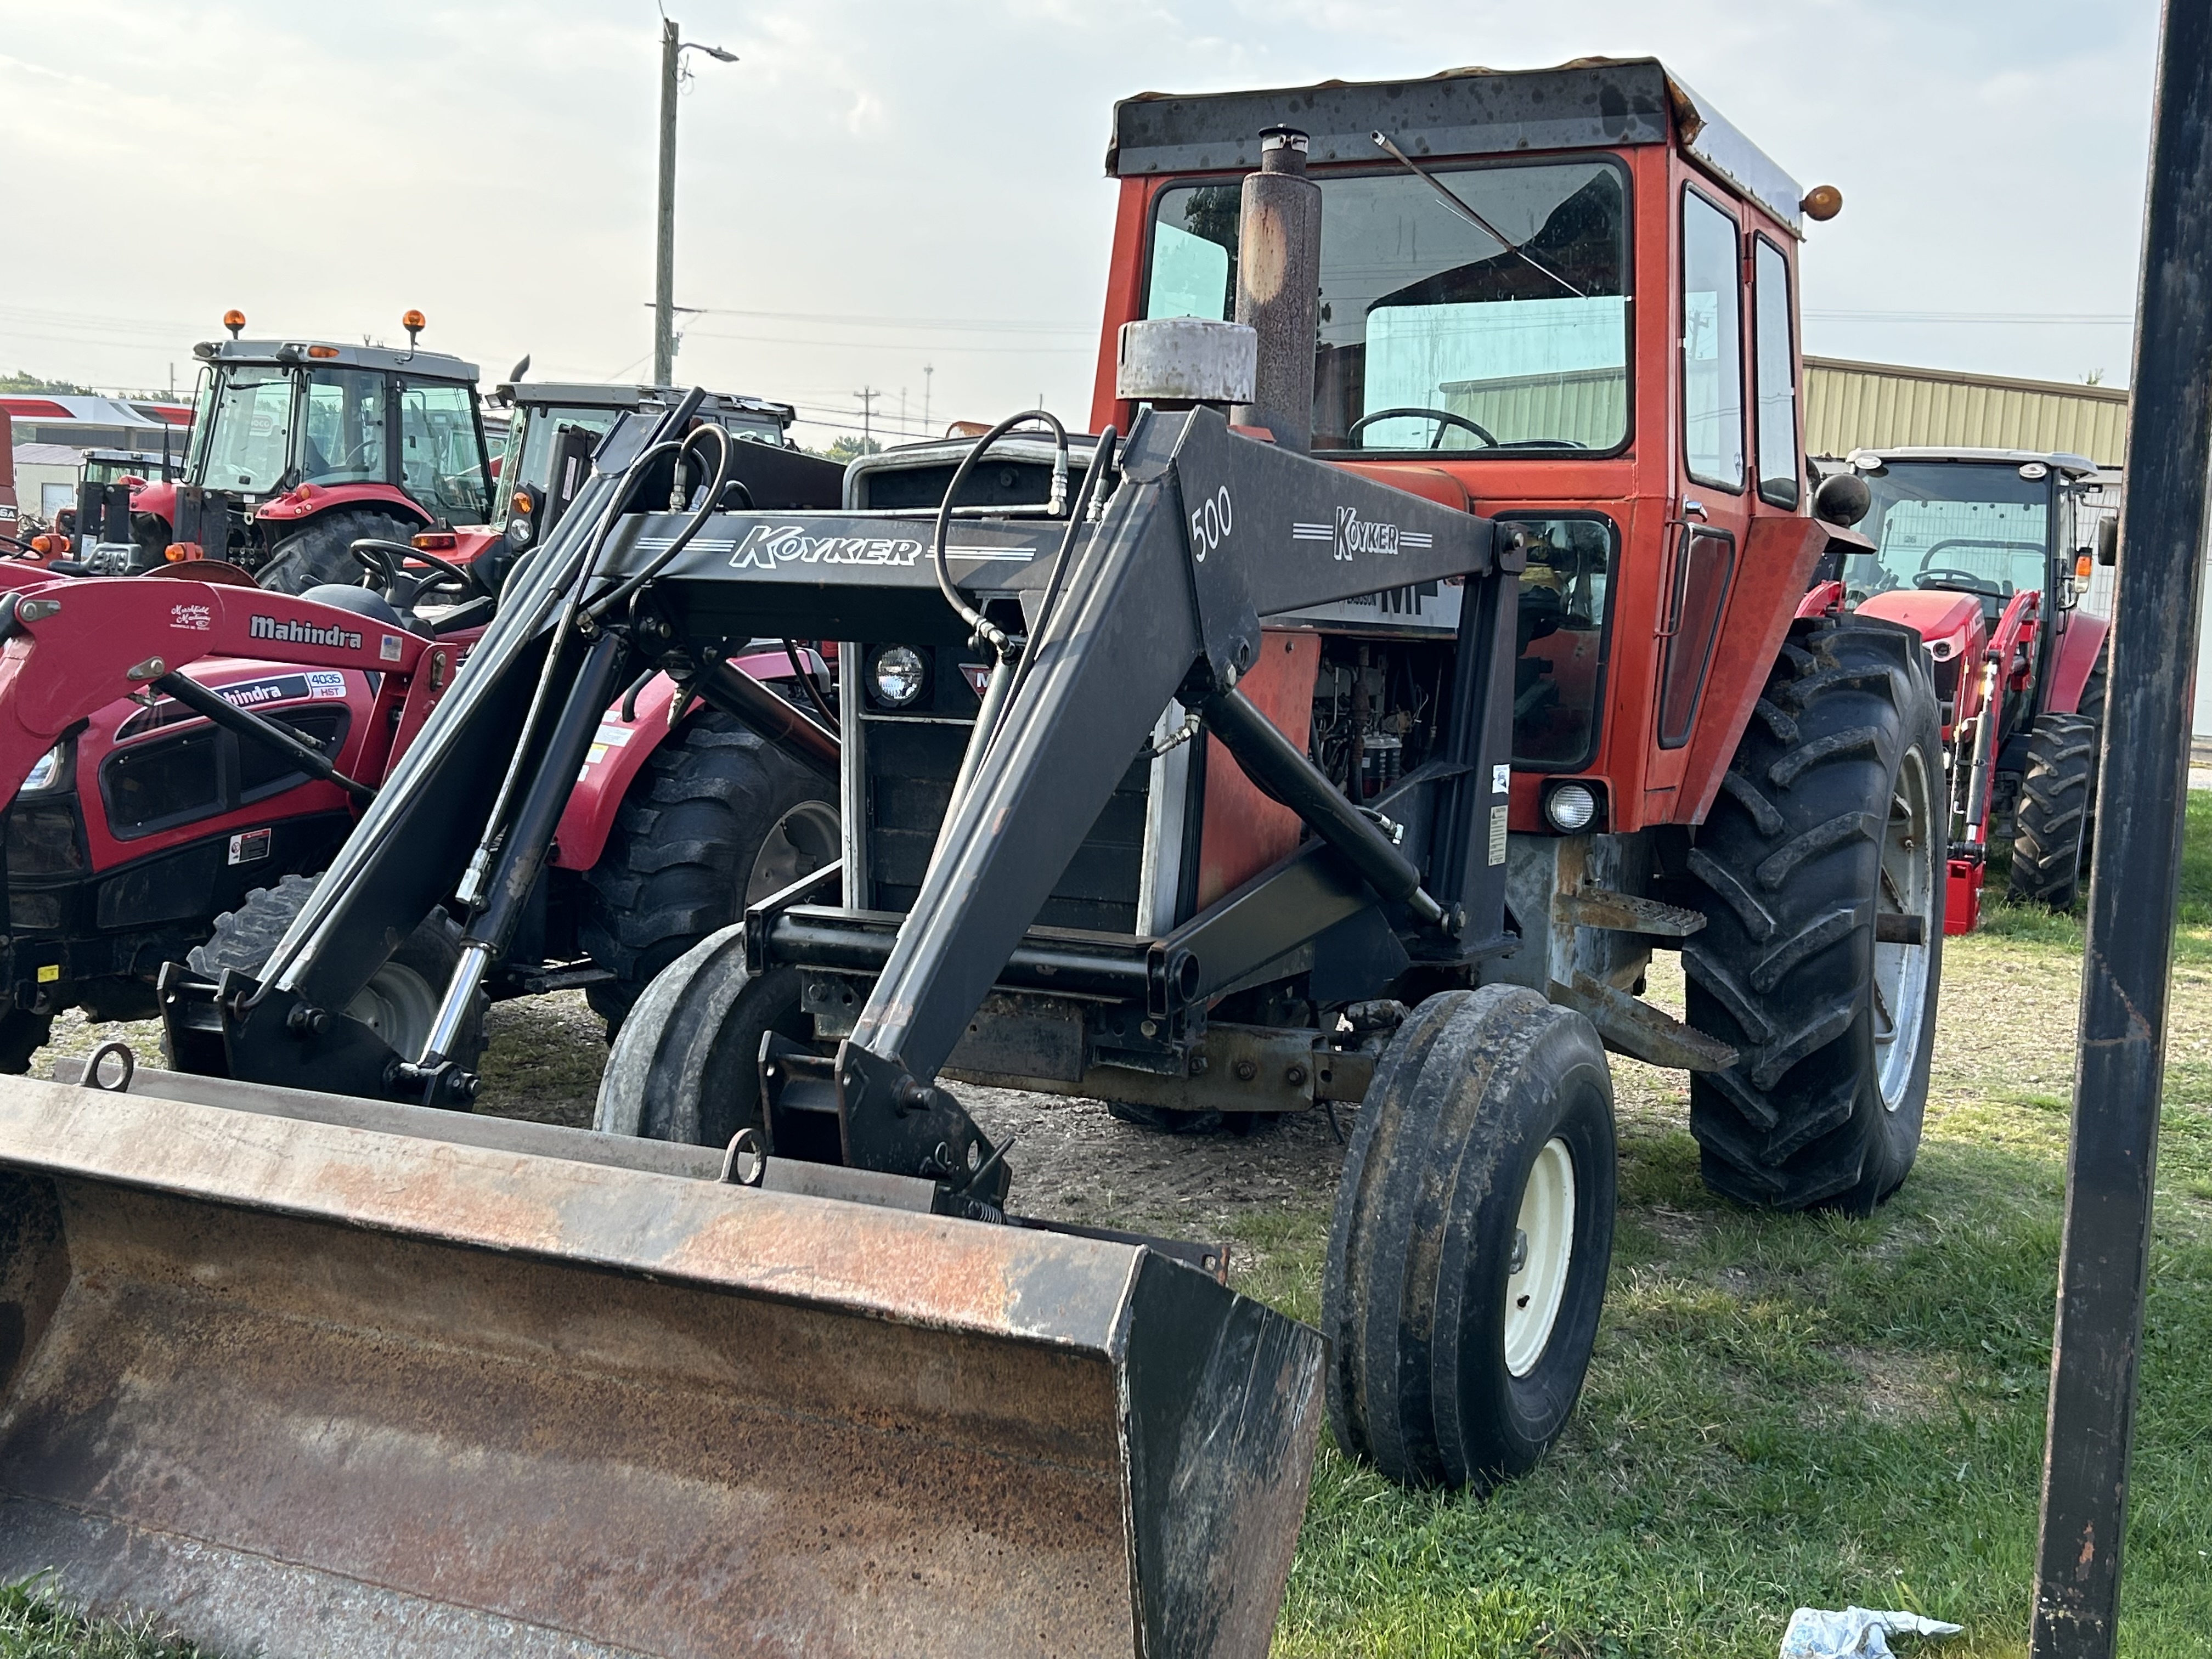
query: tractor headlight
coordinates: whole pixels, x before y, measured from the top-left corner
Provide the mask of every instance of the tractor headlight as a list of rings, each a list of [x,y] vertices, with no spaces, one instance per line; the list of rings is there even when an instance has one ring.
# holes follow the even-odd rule
[[[65,745],[58,745],[45,754],[35,763],[20,788],[19,794],[33,794],[52,789],[63,778],[65,757]]]
[[[532,527],[529,517],[518,515],[509,520],[506,532],[508,542],[518,547],[527,546],[532,537]]]
[[[913,648],[894,644],[875,655],[869,670],[869,688],[872,697],[882,706],[892,708],[905,708],[918,700],[926,686],[927,671],[921,656]]]
[[[1588,785],[1571,781],[1555,787],[1545,795],[1543,807],[1545,817],[1553,828],[1564,833],[1572,834],[1585,829],[1596,817],[1598,804],[1595,792]]]

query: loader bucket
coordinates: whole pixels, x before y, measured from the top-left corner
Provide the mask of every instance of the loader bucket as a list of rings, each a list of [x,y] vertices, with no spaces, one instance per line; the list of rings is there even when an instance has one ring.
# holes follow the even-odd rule
[[[1318,1424],[1319,1336],[1150,1249],[720,1181],[712,1151],[144,1072],[126,1092],[0,1078],[0,1582],[52,1567],[65,1589],[103,1608],[141,1610],[218,1653],[242,1655],[1261,1655],[1267,1648],[1303,1506]]]

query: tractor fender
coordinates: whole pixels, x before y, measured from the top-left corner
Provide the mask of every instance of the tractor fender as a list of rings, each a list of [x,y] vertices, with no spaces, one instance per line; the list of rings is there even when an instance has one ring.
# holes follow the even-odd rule
[[[2103,648],[2112,625],[2109,619],[2075,610],[2057,641],[2045,709],[2069,714],[2077,711],[2086,683]]]
[[[129,509],[133,515],[145,514],[159,518],[165,524],[173,526],[175,520],[175,500],[178,485],[173,482],[155,481],[143,483],[130,489]]]
[[[1808,620],[1820,617],[1841,608],[1845,599],[1845,591],[1841,582],[1831,580],[1816,583],[1799,603],[1795,614],[1797,620]]]
[[[635,694],[634,720],[625,720],[619,702],[605,713],[556,829],[553,866],[581,872],[593,868],[603,854],[615,816],[644,764],[672,732],[667,714],[677,690],[665,674],[656,674]],[[763,682],[791,679],[789,663],[781,651],[732,658],[730,665]]]
[[[304,483],[254,509],[256,523],[282,525],[296,529],[318,514],[337,508],[374,506],[428,525],[434,522],[432,515],[397,487],[385,483],[362,483],[328,485]]]

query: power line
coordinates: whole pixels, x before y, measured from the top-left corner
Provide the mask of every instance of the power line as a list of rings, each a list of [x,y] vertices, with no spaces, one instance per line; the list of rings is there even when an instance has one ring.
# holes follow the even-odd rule
[[[1042,345],[994,346],[947,344],[938,343],[905,346],[888,342],[805,338],[789,337],[719,333],[696,328],[686,331],[686,337],[751,343],[836,348],[871,350],[901,349],[993,355],[1091,355],[1091,346],[1054,346]]]

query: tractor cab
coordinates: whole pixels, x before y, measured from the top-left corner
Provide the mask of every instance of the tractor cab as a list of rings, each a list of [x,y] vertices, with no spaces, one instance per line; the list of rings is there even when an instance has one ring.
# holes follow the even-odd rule
[[[1948,925],[1967,932],[1978,922],[1985,849],[2011,842],[2010,890],[2021,901],[2068,905],[2076,891],[2094,805],[2095,749],[2101,738],[2107,622],[2080,606],[2094,568],[2116,557],[2115,519],[2100,502],[2107,479],[2092,460],[2070,453],[1970,448],[1901,447],[1859,450],[1820,469],[1847,471],[1865,484],[1871,504],[1859,527],[1869,545],[1845,552],[1835,574],[1846,606],[1913,629],[1928,649],[1943,714],[1955,833]]]
[[[422,349],[237,338],[245,319],[234,311],[225,319],[234,337],[194,347],[204,362],[190,446],[179,482],[136,491],[131,503],[134,568],[200,557],[228,559],[283,592],[356,577],[344,549],[360,537],[404,539],[420,530],[483,522],[492,506],[492,475],[477,405],[475,365]],[[406,313],[410,336],[422,326],[420,313]]]
[[[1825,185],[1809,193],[1657,61],[1591,61],[1537,72],[1457,71],[1424,81],[1124,101],[1107,162],[1122,192],[1092,423],[1129,422],[1135,406],[1115,398],[1115,325],[1143,319],[1231,319],[1239,285],[1239,189],[1263,158],[1263,128],[1297,128],[1321,207],[1310,453],[1408,491],[1508,520],[1532,543],[1522,587],[1511,827],[1538,835],[1698,823],[1715,798],[1763,672],[1787,624],[1774,582],[1809,577],[1812,545],[1800,441],[1795,269],[1807,221],[1832,216],[1841,196]],[[1408,592],[1334,617],[1370,641],[1322,647],[1323,720],[1345,755],[1374,753],[1368,738],[1414,735],[1437,667],[1431,648],[1457,627],[1457,592]],[[1387,545],[1388,526],[1325,526],[1347,551]],[[1365,661],[1370,684],[1354,717],[1350,684]]]
[[[133,495],[150,484],[173,483],[181,469],[182,447],[165,453],[107,449],[87,450],[80,473],[76,502],[70,522],[56,527],[73,538],[76,560],[88,573],[118,574],[130,568],[134,550],[130,530]]]
[[[590,385],[526,382],[502,384],[495,396],[511,409],[505,449],[494,467],[500,485],[496,506],[489,523],[494,532],[517,531],[514,541],[519,548],[549,533],[588,471],[589,457],[599,441],[626,412],[668,407],[683,395],[675,389],[638,385]],[[785,449],[793,447],[787,434],[798,413],[790,404],[736,394],[709,394],[701,405],[698,416],[720,425],[734,438]]]
[[[1965,594],[1976,600],[1984,637],[1995,634],[2008,613],[2032,612],[2037,623],[2036,679],[2047,676],[2051,653],[2061,648],[2094,567],[2099,524],[2109,516],[2088,502],[2102,488],[2096,464],[2079,455],[2054,452],[1909,447],[1856,450],[1841,463],[1868,486],[1872,505],[1858,527],[1874,546],[1845,557],[1840,574],[1847,604],[1912,625],[1931,643],[1946,631],[1936,617],[1955,609],[1944,596]]]

